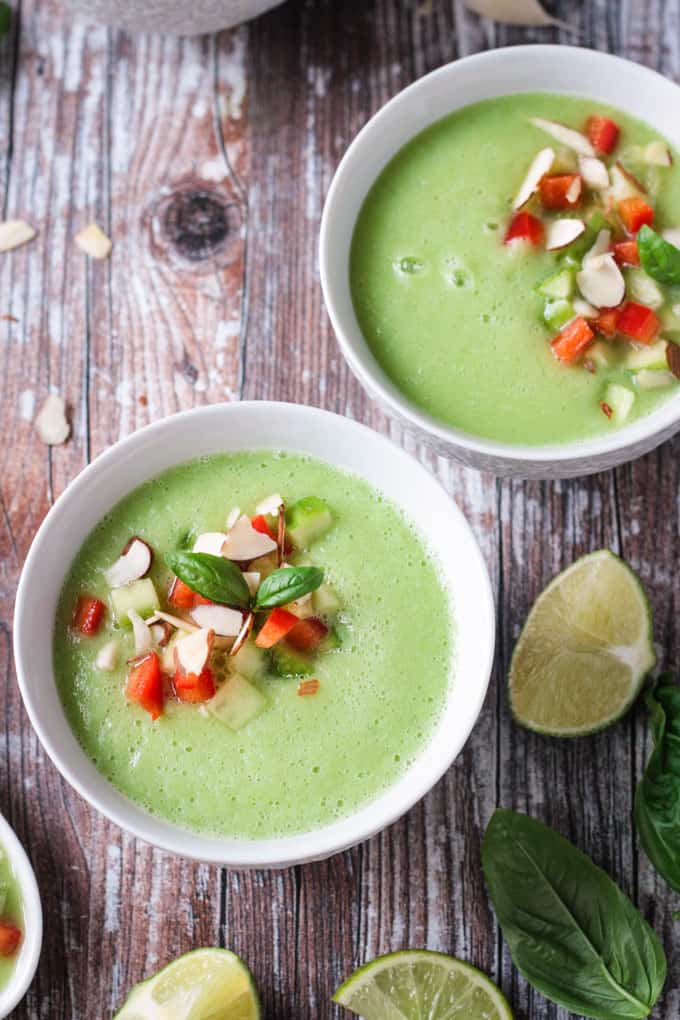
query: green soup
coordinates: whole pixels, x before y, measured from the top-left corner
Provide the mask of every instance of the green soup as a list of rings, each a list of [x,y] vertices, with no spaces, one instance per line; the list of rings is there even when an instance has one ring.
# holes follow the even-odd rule
[[[87,537],[66,580],[57,613],[54,643],[54,664],[58,687],[68,719],[84,750],[114,786],[150,812],[190,830],[241,838],[272,837],[309,831],[342,818],[384,791],[403,773],[431,735],[444,706],[452,670],[451,612],[435,563],[430,560],[421,539],[397,509],[364,482],[319,461],[285,453],[260,452],[200,459],[175,468],[139,487],[111,511]],[[310,495],[322,496],[333,510],[333,527],[303,553],[323,568],[340,601],[341,647],[320,658],[313,674],[321,683],[315,697],[298,697],[298,681],[269,675],[254,681],[266,699],[266,709],[243,729],[235,733],[195,705],[169,703],[157,721],[124,697],[125,663],[111,674],[96,670],[97,651],[116,634],[124,648],[123,660],[132,654],[130,632],[117,630],[108,611],[103,629],[93,638],[76,637],[70,625],[75,600],[83,592],[108,598],[102,571],[114,561],[131,535],[138,535],[154,548],[151,576],[162,598],[170,580],[162,556],[180,546],[189,529],[196,533],[224,529],[227,514],[235,504],[251,515],[259,499],[279,491],[288,503]]]
[[[621,141],[608,163],[621,156],[643,180],[654,207],[655,228],[680,226],[680,172],[676,165],[669,168],[638,166],[640,147],[660,137],[651,128],[623,113],[585,99],[545,94],[517,94],[486,101],[463,109],[431,125],[404,147],[388,164],[368,194],[356,223],[350,259],[351,290],[359,324],[378,363],[408,399],[438,420],[472,434],[506,442],[537,444],[568,442],[609,433],[616,425],[602,410],[603,397],[611,381],[634,390],[635,400],[628,421],[647,414],[677,392],[676,385],[646,391],[637,388],[623,359],[629,344],[608,343],[608,364],[583,367],[562,364],[553,356],[549,341],[555,333],[542,319],[546,303],[538,289],[543,281],[569,260],[569,248],[556,252],[502,244],[514,198],[537,151],[551,144],[575,166],[576,158],[528,120],[536,116],[581,128],[589,114],[606,113],[621,126]],[[676,318],[678,295],[667,292],[662,317],[665,337],[680,329],[680,319]]]
[[[19,884],[15,876],[9,856],[0,843],[0,924],[4,923],[23,929],[23,905]],[[0,955],[0,991],[8,984],[14,972],[20,951],[20,946],[9,955]]]

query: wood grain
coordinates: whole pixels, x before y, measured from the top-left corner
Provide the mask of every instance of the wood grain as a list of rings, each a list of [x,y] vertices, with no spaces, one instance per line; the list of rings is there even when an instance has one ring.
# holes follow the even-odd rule
[[[25,841],[38,872],[46,915],[46,944],[36,980],[16,1019],[83,1020],[111,1015],[130,985],[173,957],[198,944],[226,944],[245,957],[255,971],[268,1018],[339,1016],[329,1002],[334,986],[354,967],[380,952],[413,944],[458,953],[495,975],[524,1020],[562,1020],[567,1014],[533,995],[511,967],[485,894],[479,866],[480,836],[495,805],[516,806],[555,825],[613,873],[666,938],[670,962],[669,990],[653,1017],[674,1020],[680,1012],[680,959],[675,951],[672,912],[678,906],[636,847],[630,821],[633,787],[649,749],[642,709],[604,734],[571,744],[530,736],[511,724],[502,689],[509,655],[530,603],[553,574],[585,551],[605,545],[623,553],[640,572],[653,600],[661,661],[672,667],[679,655],[678,527],[680,439],[616,472],[561,484],[500,482],[451,463],[417,444],[368,400],[343,363],[323,309],[317,268],[317,235],[324,195],[346,144],[371,114],[401,87],[445,61],[492,46],[531,41],[577,42],[629,56],[677,79],[680,75],[680,0],[585,0],[551,5],[575,31],[506,28],[476,19],[459,0],[378,0],[365,4],[294,0],[246,27],[197,41],[143,36],[67,23],[55,3],[17,0],[18,25],[0,45],[0,188],[4,215],[26,217],[40,230],[36,243],[0,259],[0,314],[13,314],[19,322],[1,321],[0,425],[9,440],[0,447],[0,805]],[[21,564],[47,506],[89,459],[124,434],[167,413],[202,403],[243,397],[285,399],[324,406],[381,429],[425,461],[468,514],[490,568],[500,611],[496,675],[478,726],[459,760],[426,799],[385,833],[329,861],[280,873],[239,874],[184,862],[134,841],[95,814],[61,780],[32,733],[16,692],[10,649],[13,598]],[[52,387],[67,396],[74,434],[68,445],[47,452],[31,430],[34,411]],[[74,232],[93,218],[115,239],[111,262],[89,264],[71,242]]]

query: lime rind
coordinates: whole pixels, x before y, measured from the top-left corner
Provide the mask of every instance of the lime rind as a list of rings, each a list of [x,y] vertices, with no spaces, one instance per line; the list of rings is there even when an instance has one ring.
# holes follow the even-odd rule
[[[637,575],[624,561],[609,550],[600,550],[581,558],[552,580],[536,601],[529,614],[512,656],[508,688],[511,711],[521,725],[540,734],[563,737],[577,737],[600,731],[620,719],[636,700],[647,676],[655,664],[652,612],[648,597]],[[541,717],[540,709],[550,702],[545,696],[545,685],[551,681],[551,718]],[[578,579],[591,585],[585,594],[590,598],[578,600],[584,586]],[[531,683],[526,681],[533,661],[535,675]],[[575,711],[582,717],[577,720],[566,721]],[[605,708],[607,690],[611,698]]]
[[[368,1020],[417,1020],[423,1016],[431,1020],[513,1020],[508,1002],[498,987],[482,972],[470,964],[442,953],[426,950],[406,950],[388,954],[366,964],[353,973],[336,991],[332,1000]]]

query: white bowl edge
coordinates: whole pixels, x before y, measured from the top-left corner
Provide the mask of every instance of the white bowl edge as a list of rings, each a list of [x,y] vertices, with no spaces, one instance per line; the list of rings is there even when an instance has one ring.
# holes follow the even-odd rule
[[[25,931],[16,966],[8,984],[0,992],[0,1019],[8,1017],[23,998],[31,984],[35,975],[42,947],[43,921],[41,901],[35,874],[27,853],[6,818],[0,812],[0,846],[4,849],[8,856],[21,892],[24,915]]]

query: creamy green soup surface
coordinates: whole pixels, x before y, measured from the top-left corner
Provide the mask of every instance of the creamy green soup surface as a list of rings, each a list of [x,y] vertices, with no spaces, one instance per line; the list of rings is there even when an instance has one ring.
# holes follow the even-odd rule
[[[605,343],[609,364],[584,367],[563,364],[554,357],[549,343],[557,331],[542,320],[546,301],[537,288],[561,266],[569,264],[570,248],[548,252],[544,247],[503,244],[515,196],[534,157],[543,146],[555,146],[555,172],[579,172],[577,156],[529,122],[536,117],[562,122],[580,130],[589,116],[599,113],[617,121],[621,138],[606,164],[622,159],[644,187],[643,199],[654,205],[654,228],[680,227],[680,172],[676,153],[673,167],[648,166],[640,160],[645,145],[659,139],[658,132],[633,117],[585,98],[529,92],[487,100],[452,113],[413,138],[385,167],[365,199],[355,228],[350,261],[351,290],[360,327],[380,366],[410,401],[443,423],[492,440],[529,444],[563,443],[607,434],[620,423],[603,413],[603,394],[611,381],[632,390],[635,400],[626,420],[638,419],[678,393],[675,385],[639,389],[624,360],[629,343]],[[680,338],[679,288],[670,288],[659,314],[664,338]],[[594,193],[585,188],[578,207],[565,211],[565,217],[588,217]],[[612,240],[625,236],[615,202],[611,216]],[[534,197],[526,207],[541,217],[540,199]],[[630,268],[621,270],[630,283]]]
[[[438,572],[420,537],[397,509],[361,480],[320,461],[288,453],[262,452],[207,457],[178,466],[141,486],[110,511],[85,540],[66,579],[57,612],[54,639],[54,666],[59,691],[69,722],[86,753],[115,787],[149,812],[193,831],[239,838],[273,837],[310,831],[348,815],[383,792],[410,766],[438,723],[452,678],[453,644],[451,609]],[[296,549],[290,557],[321,565],[341,604],[339,616],[340,647],[319,658],[314,670],[320,688],[313,697],[299,697],[300,680],[267,674],[252,681],[267,700],[265,710],[235,733],[199,706],[169,700],[157,721],[125,696],[126,661],[132,654],[132,636],[113,621],[104,574],[133,534],[148,542],[155,554],[150,574],[163,604],[172,579],[162,557],[186,543],[186,534],[219,531],[234,505],[252,515],[259,500],[276,491],[289,503],[310,495],[322,496],[332,510],[333,526],[307,549]],[[71,623],[74,605],[84,591],[108,603],[103,625],[93,638],[76,634]],[[112,637],[120,642],[124,653],[115,671],[103,672],[95,666],[98,653]]]

